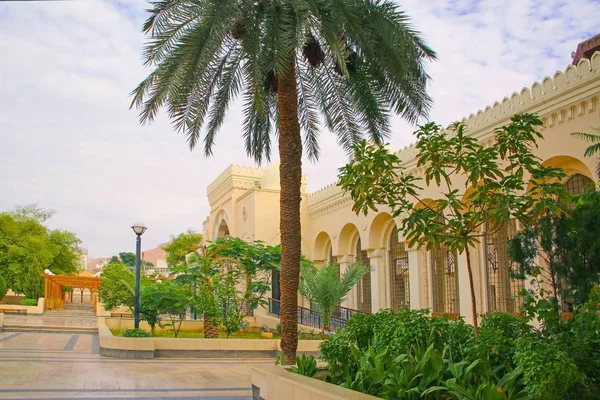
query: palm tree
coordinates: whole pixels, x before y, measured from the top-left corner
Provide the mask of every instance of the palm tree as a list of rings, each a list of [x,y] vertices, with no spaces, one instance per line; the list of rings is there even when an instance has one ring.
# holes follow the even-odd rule
[[[364,275],[371,271],[366,267],[359,263],[352,263],[340,277],[339,271],[339,265],[335,263],[329,263],[318,269],[312,261],[303,260],[301,263],[301,278],[299,286],[299,291],[301,295],[318,305],[323,317],[323,335],[330,330],[330,320],[336,308],[345,298],[348,293]]]
[[[435,59],[435,54],[409,24],[408,17],[390,0],[155,0],[142,30],[151,37],[144,51],[145,65],[155,67],[133,92],[132,106],[139,109],[142,124],[153,121],[159,109],[165,108],[176,130],[186,134],[191,150],[202,140],[205,155],[211,155],[216,134],[222,125],[229,106],[240,96],[244,113],[243,134],[247,153],[259,163],[270,159],[273,136],[278,139],[281,188],[280,196],[281,272],[281,301],[282,349],[287,363],[294,363],[297,344],[297,293],[299,282],[301,248],[300,211],[303,146],[311,161],[319,158],[320,113],[327,128],[335,133],[340,144],[347,149],[365,136],[379,144],[390,134],[389,118],[392,113],[399,114],[413,123],[426,114],[432,102],[426,91],[428,77],[424,65],[426,59]]]
[[[588,142],[594,143],[588,147],[585,152],[584,156],[589,157],[593,156],[600,153],[600,135],[582,132],[575,132],[571,135]],[[596,169],[596,174],[600,180],[600,162],[599,162]],[[600,132],[600,128],[592,128],[599,132]]]

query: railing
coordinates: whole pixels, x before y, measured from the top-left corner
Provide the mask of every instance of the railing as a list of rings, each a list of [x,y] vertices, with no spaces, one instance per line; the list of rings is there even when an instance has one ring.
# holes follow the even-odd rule
[[[298,322],[299,324],[316,328],[323,329],[322,313],[304,307],[298,306]],[[338,306],[331,317],[329,328],[334,331],[338,328],[345,328],[348,320],[353,315],[360,312],[360,311]],[[280,300],[269,298],[269,313],[278,317],[280,317]]]

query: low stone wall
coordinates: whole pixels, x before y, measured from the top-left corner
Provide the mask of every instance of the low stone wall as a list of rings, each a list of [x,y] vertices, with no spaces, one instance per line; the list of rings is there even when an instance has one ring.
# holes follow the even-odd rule
[[[124,330],[133,329],[134,325],[134,318],[106,317],[105,320],[106,325],[112,330]],[[185,332],[200,332],[203,328],[203,322],[199,320],[183,320],[180,331]],[[165,325],[163,320],[163,328],[156,326],[155,331],[163,331],[172,330],[171,325]],[[149,331],[151,327],[144,321],[140,321],[140,328],[144,330]]]
[[[133,359],[150,359],[158,357],[168,358],[274,358],[281,351],[279,339],[235,339],[167,338],[156,337],[150,338],[135,338],[117,337],[113,335],[109,327],[124,326],[128,322],[118,321],[124,319],[98,317],[98,327],[100,354],[104,356]],[[298,354],[320,355],[318,347],[321,341],[317,340],[300,340],[298,346]],[[183,321],[185,322],[195,323],[199,321]]]
[[[7,294],[1,299],[2,303],[2,304],[9,305],[20,305],[20,302],[26,298],[24,295],[17,295],[13,294],[11,295]]]
[[[19,313],[28,314],[39,315],[43,314],[44,310],[45,299],[40,297],[36,306],[28,306],[8,304],[0,304],[0,312],[9,313]]]
[[[276,400],[280,399],[291,400],[303,400],[307,399],[316,400],[338,400],[342,399],[363,400],[374,400],[378,398],[364,394],[322,381],[290,372],[287,368],[278,366],[271,366],[260,368],[252,368],[251,373],[253,400]]]

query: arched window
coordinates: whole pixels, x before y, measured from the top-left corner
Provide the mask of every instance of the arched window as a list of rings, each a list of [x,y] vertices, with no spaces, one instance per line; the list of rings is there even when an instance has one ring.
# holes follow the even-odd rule
[[[454,314],[460,312],[457,260],[456,253],[451,251],[447,246],[442,244],[438,249],[431,251],[432,272],[433,282],[433,313],[440,314]],[[438,220],[439,223],[444,223],[442,216]]]
[[[488,306],[488,311],[500,311],[513,313],[517,313],[522,303],[522,298],[518,294],[524,287],[524,280],[513,278],[511,273],[516,272],[517,267],[516,263],[511,262],[508,255],[508,241],[516,234],[516,223],[513,219],[509,223],[505,223],[499,229],[491,229],[488,225],[486,229],[485,240],[485,254],[487,278]]]
[[[357,310],[366,313],[371,313],[371,273],[366,273],[357,284]],[[356,262],[359,262],[366,266],[370,269],[370,262],[367,250],[362,250],[360,237],[357,242],[355,257]]]
[[[405,248],[405,242],[399,243],[398,230],[396,226],[394,226],[390,236],[389,249],[389,257],[392,307],[395,312],[402,307],[410,307],[409,277],[409,262],[408,253]]]
[[[574,195],[579,195],[595,187],[593,180],[581,174],[574,174],[569,177],[565,183],[566,190],[569,194]]]

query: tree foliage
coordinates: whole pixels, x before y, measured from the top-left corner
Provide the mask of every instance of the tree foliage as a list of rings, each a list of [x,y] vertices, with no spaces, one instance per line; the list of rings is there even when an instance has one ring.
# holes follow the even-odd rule
[[[285,1],[255,0],[161,0],[154,2],[143,30],[151,36],[144,52],[145,64],[154,68],[133,92],[132,107],[139,108],[141,123],[152,122],[161,108],[166,108],[176,130],[185,134],[191,150],[201,141],[206,155],[212,154],[216,136],[232,103],[241,97],[244,120],[242,130],[247,154],[259,162],[270,159],[273,138],[278,138],[281,179],[280,197],[282,254],[281,270],[282,296],[281,300],[282,346],[286,362],[294,363],[297,344],[297,296],[301,251],[300,233],[301,162],[303,151],[313,160],[318,159],[321,121],[336,135],[340,144],[347,149],[365,136],[380,144],[389,133],[389,119],[393,112],[413,122],[427,113],[432,101],[426,92],[428,76],[425,70],[425,60],[435,58],[435,54],[411,26],[407,17],[392,0],[291,0]]]
[[[600,282],[600,227],[600,192],[593,189],[574,199],[570,210],[560,215],[547,214],[541,217],[533,224],[527,226],[509,241],[509,256],[518,264],[520,277],[534,277],[538,286],[543,282],[549,284],[552,289],[552,295],[555,299],[562,298],[578,304],[587,302],[592,291]],[[556,306],[554,310],[558,312],[558,302],[554,302]]]
[[[216,335],[215,331],[210,332],[206,328],[223,324],[228,334],[239,330],[243,319],[261,305],[265,304],[265,294],[269,290],[272,277],[272,271],[278,267],[280,258],[279,247],[266,246],[261,242],[249,243],[237,238],[229,238],[208,244],[202,244],[202,236],[191,231],[172,237],[171,243],[164,247],[168,254],[168,261],[171,271],[177,276],[175,281],[184,286],[192,293],[191,304],[197,312],[204,316],[205,325],[205,334]]]
[[[600,134],[595,134],[584,132],[573,132],[572,135],[582,140],[593,143],[586,149],[584,156],[591,157],[600,154]],[[596,169],[596,174],[600,179],[600,162],[599,162]],[[593,128],[597,131],[600,132],[600,128]]]
[[[5,279],[7,286],[17,293],[23,293],[29,298],[36,299],[44,296],[43,279],[41,275],[45,269],[49,269],[56,274],[73,274],[78,270],[79,262],[79,256],[77,249],[80,241],[73,233],[62,230],[50,230],[44,225],[45,221],[53,215],[54,211],[42,209],[34,205],[16,206],[12,211],[0,213],[0,275]]]
[[[258,160],[269,159],[271,151],[271,138],[277,135],[277,108],[278,78],[290,70],[290,63],[294,62],[298,92],[298,116],[304,135],[304,143],[310,157],[318,158],[319,112],[323,115],[326,126],[337,134],[341,144],[348,148],[366,133],[378,143],[389,134],[389,117],[392,111],[414,122],[427,111],[432,101],[426,93],[427,77],[424,60],[435,58],[435,54],[409,23],[409,18],[391,1],[368,1],[346,0],[337,2],[296,0],[292,1],[210,0],[161,0],[154,3],[143,29],[150,37],[144,55],[146,65],[154,66],[154,71],[134,90],[132,106],[139,108],[142,122],[152,122],[161,107],[168,109],[175,129],[186,133],[191,149],[202,140],[206,155],[212,154],[216,134],[221,127],[228,108],[236,98],[242,96],[244,113],[243,133],[248,154]]]
[[[149,312],[157,313],[155,315],[165,314],[169,319],[169,324],[173,330],[175,338],[178,336],[181,326],[186,314],[187,308],[190,303],[191,292],[188,287],[183,286],[172,280],[165,280],[159,283],[154,283],[147,285],[142,294],[143,303],[142,307],[145,311],[146,316],[154,315]],[[160,319],[157,319],[157,323],[160,324]]]
[[[299,288],[300,294],[312,302],[317,304],[323,316],[323,333],[329,329],[331,318],[336,308],[345,298],[348,293],[365,274],[370,273],[370,269],[359,263],[351,263],[344,272],[340,275],[339,265],[335,263],[328,263],[324,265],[319,269],[311,261],[303,260],[301,264],[301,280]]]
[[[493,145],[485,146],[468,133],[464,123],[454,123],[444,131],[434,123],[425,124],[416,132],[417,166],[423,168],[423,178],[402,171],[402,164],[397,155],[389,153],[383,145],[371,144],[364,141],[355,146],[353,158],[346,166],[340,169],[340,185],[354,200],[353,211],[365,214],[381,205],[389,206],[394,217],[402,217],[402,227],[409,246],[420,245],[430,249],[436,249],[445,244],[452,252],[465,253],[470,284],[473,322],[477,334],[477,313],[472,271],[470,249],[478,243],[487,229],[493,232],[512,219],[528,224],[534,221],[537,216],[561,213],[564,208],[564,203],[558,200],[567,198],[566,192],[561,182],[565,175],[562,169],[543,166],[541,160],[532,153],[542,135],[536,129],[543,124],[537,116],[530,114],[518,114],[513,117],[510,124],[495,130]],[[442,191],[440,198],[426,199],[421,180],[426,186],[435,185]]]
[[[112,263],[105,266],[102,271],[102,278],[98,290],[98,294],[104,305],[107,310],[112,310],[120,306],[126,306],[131,312],[134,308],[134,292],[135,278],[132,272],[123,264]]]

